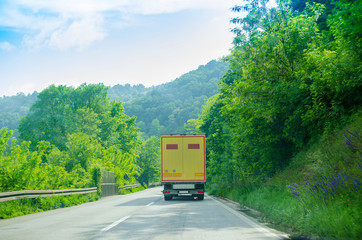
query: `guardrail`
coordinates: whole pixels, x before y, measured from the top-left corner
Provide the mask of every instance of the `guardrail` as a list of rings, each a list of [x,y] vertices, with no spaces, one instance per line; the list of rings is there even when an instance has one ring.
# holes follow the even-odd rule
[[[24,190],[20,191],[4,192],[0,192],[0,202],[2,202],[19,199],[28,198],[46,197],[51,196],[69,195],[78,194],[84,194],[93,192],[97,192],[97,187],[91,187],[93,188],[72,189],[49,190]]]
[[[131,185],[128,185],[120,187],[118,188],[121,189],[127,189],[141,186],[141,184],[135,184]]]
[[[161,186],[161,182],[156,182],[154,183],[149,183],[149,186]]]
[[[141,186],[141,184],[135,184],[131,185],[127,185],[119,188],[120,189],[125,189],[137,187]],[[162,184],[159,182],[155,182],[157,183],[149,183],[148,187],[149,186],[157,186]]]
[[[44,197],[55,196],[66,195],[81,194],[85,194],[95,192],[97,192],[97,187],[93,187],[91,188],[71,189],[49,190],[24,190],[20,191],[4,192],[0,192],[0,202],[2,202],[19,199],[30,198]],[[134,184],[132,185],[128,185],[120,187],[119,189],[127,189],[141,186],[141,184]],[[149,186],[155,186],[160,185],[160,183],[150,183]],[[104,183],[101,185],[113,185],[115,184],[108,183]]]

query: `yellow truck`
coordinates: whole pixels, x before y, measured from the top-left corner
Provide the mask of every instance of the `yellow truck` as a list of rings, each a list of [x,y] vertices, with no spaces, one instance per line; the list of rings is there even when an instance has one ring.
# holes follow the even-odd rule
[[[205,141],[205,134],[170,134],[168,135],[161,135],[161,182],[164,187],[163,193],[165,200],[170,200],[176,196],[187,196],[196,197],[200,200],[204,200],[204,188],[206,180],[206,161],[205,150],[206,146]]]

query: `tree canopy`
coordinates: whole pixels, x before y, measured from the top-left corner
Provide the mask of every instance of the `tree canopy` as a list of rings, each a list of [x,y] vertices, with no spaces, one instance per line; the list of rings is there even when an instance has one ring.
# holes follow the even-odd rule
[[[118,184],[123,185],[129,182],[135,182],[143,170],[139,166],[138,161],[142,139],[138,136],[135,117],[130,117],[125,114],[122,103],[108,98],[108,89],[101,84],[95,85],[84,85],[77,88],[53,85],[39,93],[37,100],[30,108],[30,113],[21,119],[19,129],[20,134],[19,139],[12,139],[12,132],[3,127],[0,132],[0,167],[1,171],[0,186],[0,191],[6,191],[30,189],[51,189],[75,187],[89,187],[97,185],[99,170],[106,170],[114,172]],[[127,180],[123,178],[126,173],[129,177]]]
[[[135,99],[124,104],[126,113],[131,116],[137,116],[137,126],[141,128],[142,136],[146,138],[153,136],[157,136],[163,133],[185,133],[184,125],[188,119],[195,118],[201,113],[201,107],[209,97],[217,93],[217,83],[220,77],[225,73],[228,68],[228,64],[214,60],[206,64],[201,66],[197,69],[185,74],[171,82],[157,86],[152,89],[143,96]]]
[[[32,142],[33,149],[36,143],[43,140],[51,143],[61,150],[65,150],[69,133],[80,132],[100,141],[103,145],[107,147],[116,145],[120,149],[126,151],[131,151],[136,148],[139,144],[138,136],[136,132],[138,130],[135,124],[136,118],[125,115],[123,106],[121,102],[111,101],[108,97],[107,88],[100,84],[98,85],[82,85],[76,89],[64,86],[51,86],[38,94],[38,99],[30,109],[30,113],[21,120],[19,125],[20,139]]]
[[[223,186],[234,184],[249,186],[263,182],[265,178],[272,176],[275,172],[287,166],[291,157],[313,138],[326,131],[332,130],[344,125],[349,116],[359,111],[362,102],[361,55],[360,27],[355,24],[361,21],[361,14],[356,14],[361,8],[360,1],[350,1],[328,2],[324,5],[310,1],[278,1],[277,8],[266,8],[267,1],[251,0],[242,6],[236,6],[232,10],[242,15],[232,20],[237,26],[232,30],[235,34],[234,45],[230,55],[224,58],[230,67],[219,83],[220,93],[209,99],[198,120],[190,120],[186,126],[190,130],[195,129],[207,133],[209,174],[209,179]],[[298,5],[303,2],[303,6]]]

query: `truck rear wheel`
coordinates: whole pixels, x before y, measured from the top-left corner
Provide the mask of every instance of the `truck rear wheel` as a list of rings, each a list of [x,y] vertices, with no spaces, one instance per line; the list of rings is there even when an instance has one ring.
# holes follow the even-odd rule
[[[172,196],[164,196],[164,200],[167,201],[172,200]]]

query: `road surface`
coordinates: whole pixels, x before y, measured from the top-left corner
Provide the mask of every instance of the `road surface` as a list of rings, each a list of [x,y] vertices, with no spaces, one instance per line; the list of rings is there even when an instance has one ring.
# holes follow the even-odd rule
[[[230,240],[235,239],[262,239],[284,239],[285,235],[269,229],[257,223],[239,212],[232,209],[209,196],[202,201],[185,198],[179,198],[169,201],[164,201],[161,191],[161,186],[143,191],[126,195],[107,197],[99,201],[68,208],[60,209],[18,217],[12,219],[0,220],[0,239],[8,240],[17,239],[38,240],[45,239],[49,240],[66,239],[88,239],[92,240],[115,239],[125,239],[129,240],[138,239],[164,240],[169,239],[185,240],[198,239],[212,240],[226,239]]]

